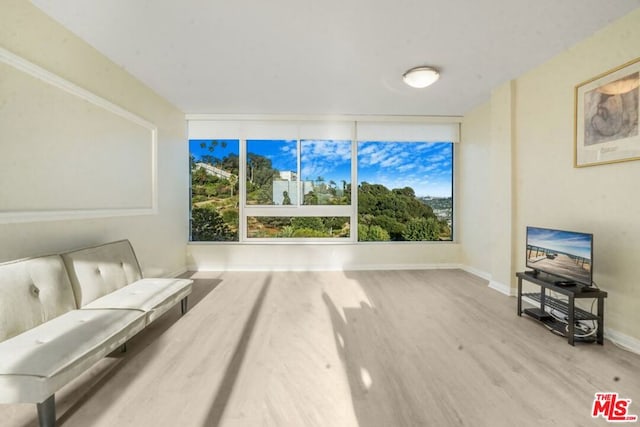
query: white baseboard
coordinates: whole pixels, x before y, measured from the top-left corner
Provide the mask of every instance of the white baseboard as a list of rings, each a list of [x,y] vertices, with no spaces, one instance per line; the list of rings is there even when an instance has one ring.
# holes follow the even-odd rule
[[[215,272],[222,271],[251,271],[255,272],[266,271],[282,272],[291,271],[361,271],[384,270],[418,270],[441,269],[461,269],[469,273],[477,276],[489,282],[489,288],[493,289],[505,295],[509,296],[513,296],[510,286],[492,280],[490,274],[481,270],[469,266],[453,263],[443,263],[441,264],[391,264],[379,265],[381,264],[369,265],[364,264],[358,265],[334,266],[321,266],[307,267],[285,266],[266,267],[260,266],[237,266],[229,267],[223,266],[203,267],[192,264],[187,266],[187,269],[176,273],[174,277],[187,271]]]
[[[496,281],[491,280],[491,274],[476,268],[456,263],[441,263],[439,264],[377,264],[371,265],[365,264],[338,266],[315,266],[311,267],[281,266],[269,267],[250,265],[252,266],[220,266],[204,267],[193,264],[188,265],[186,269],[174,274],[178,275],[188,271],[214,272],[223,271],[251,271],[255,272],[266,271],[282,272],[291,271],[361,271],[384,270],[419,270],[442,269],[460,269],[483,279],[489,282],[489,287],[502,293],[509,296],[512,295],[510,287]]]
[[[357,265],[343,266],[340,270],[349,271],[360,271],[383,270],[419,270],[442,269],[456,269],[460,268],[460,264],[448,263],[443,263],[441,264],[390,264],[382,265],[378,264],[372,265]]]
[[[508,296],[512,296],[511,287],[502,283],[492,280],[490,280],[489,284],[489,288],[493,289],[503,294]]]
[[[473,267],[462,265],[459,268],[470,273],[482,278],[489,282],[488,287],[501,293],[508,296],[514,296],[510,286],[497,281],[493,280],[491,274]]]
[[[234,271],[232,272],[245,271],[257,272],[266,271],[280,272],[295,271],[362,271],[385,270],[419,270],[442,269],[457,269],[462,267],[458,264],[450,263],[445,263],[441,264],[377,264],[373,265],[363,264],[357,265],[335,266],[326,265],[322,266],[303,267],[295,266],[275,266],[271,267],[261,266],[235,266],[231,267],[225,266],[221,266],[203,267],[191,264],[187,266],[186,271],[217,272],[220,271]]]
[[[617,331],[605,327],[604,336],[610,341],[617,346],[622,348],[633,353],[640,354],[640,340]]]
[[[491,274],[473,267],[464,265],[460,265],[459,268],[469,273],[479,277],[490,282],[491,280]]]

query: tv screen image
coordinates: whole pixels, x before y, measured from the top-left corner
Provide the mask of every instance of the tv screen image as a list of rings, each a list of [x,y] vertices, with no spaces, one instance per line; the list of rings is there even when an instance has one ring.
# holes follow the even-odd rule
[[[587,233],[532,227],[527,227],[526,248],[526,266],[540,272],[544,272],[575,283],[590,286],[592,281],[593,235]]]

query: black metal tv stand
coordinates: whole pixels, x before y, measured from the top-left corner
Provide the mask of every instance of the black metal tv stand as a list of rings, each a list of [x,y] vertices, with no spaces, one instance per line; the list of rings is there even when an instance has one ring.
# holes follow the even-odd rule
[[[524,312],[542,322],[547,323],[545,306],[564,314],[567,318],[567,327],[566,336],[570,345],[574,345],[575,339],[575,322],[581,320],[592,320],[597,322],[596,343],[603,345],[604,313],[604,300],[607,296],[607,292],[594,288],[590,288],[570,283],[556,284],[552,276],[531,271],[515,273],[518,280],[517,309],[517,315],[521,316],[523,312],[522,307],[522,298],[526,297],[539,303],[539,308],[525,310]],[[597,313],[595,314],[575,307],[575,299],[587,299],[585,298],[597,299]],[[540,293],[522,293],[522,280],[524,280],[540,286]],[[547,295],[547,290],[551,290],[568,297],[567,302]]]

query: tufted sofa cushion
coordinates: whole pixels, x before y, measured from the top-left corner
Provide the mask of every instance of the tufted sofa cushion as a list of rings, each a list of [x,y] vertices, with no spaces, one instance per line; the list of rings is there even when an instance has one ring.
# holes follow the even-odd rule
[[[0,329],[0,342],[8,339],[77,308],[72,288],[70,283],[61,257],[57,255],[28,259],[24,259],[0,264]]]
[[[67,269],[78,308],[82,307],[95,300],[142,278],[140,267],[132,247],[128,239],[61,254]]]
[[[43,401],[102,358],[123,344],[145,326],[145,312],[133,310],[73,310],[10,339],[0,343],[0,403],[29,402],[39,402]]]
[[[147,312],[147,322],[149,323],[156,319],[178,302],[190,294],[192,290],[192,280],[186,279],[158,278],[147,278],[135,282],[127,286],[93,301],[82,308],[85,309],[137,309]]]

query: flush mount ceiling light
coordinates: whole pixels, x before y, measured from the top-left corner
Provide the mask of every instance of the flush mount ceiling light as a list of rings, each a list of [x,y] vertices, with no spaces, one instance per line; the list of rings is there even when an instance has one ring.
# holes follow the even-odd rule
[[[418,66],[410,69],[403,74],[403,79],[406,84],[412,87],[417,88],[424,88],[432,84],[438,80],[439,76],[439,72],[435,68],[427,66]]]

